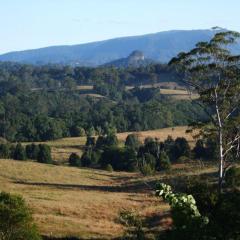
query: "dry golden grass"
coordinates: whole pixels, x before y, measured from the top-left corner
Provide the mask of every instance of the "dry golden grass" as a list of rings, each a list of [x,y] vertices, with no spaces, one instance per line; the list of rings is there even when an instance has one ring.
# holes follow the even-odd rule
[[[69,157],[72,153],[75,153],[79,155],[80,156],[82,156],[83,150],[79,148],[75,147],[52,147],[51,150],[52,154],[52,158],[59,163],[66,163],[68,161]]]
[[[43,142],[36,142],[38,143],[42,143],[47,144],[52,147],[60,147],[58,148],[65,147],[78,147],[84,145],[85,145],[86,141],[86,137],[72,137],[70,138],[65,138],[54,140]]]
[[[93,90],[93,85],[79,85],[75,88],[78,90]]]
[[[173,89],[177,88],[175,89],[180,89],[184,87],[181,87],[178,83],[174,82],[170,82],[170,81],[168,82],[164,82],[149,84],[145,84],[138,87],[143,88],[162,88],[160,87],[166,88]],[[134,86],[126,86],[125,88],[126,90],[130,90],[134,88]]]
[[[33,210],[34,214],[34,218],[42,234],[61,237],[68,236],[74,236],[84,238],[97,238],[108,239],[119,236],[123,233],[123,227],[116,221],[120,210],[125,209],[133,210],[138,212],[143,216],[151,216],[162,213],[168,210],[168,206],[155,198],[153,192],[146,189],[144,189],[144,185],[139,189],[134,185],[136,180],[138,182],[142,180],[138,174],[124,173],[113,173],[97,170],[80,169],[68,167],[39,164],[32,162],[23,162],[11,160],[0,160],[0,168],[5,170],[0,172],[0,185],[1,191],[7,191],[13,193],[21,194]]]
[[[42,234],[55,237],[74,236],[89,239],[99,238],[102,239],[110,239],[122,235],[124,230],[122,225],[117,222],[119,212],[124,209],[132,210],[149,219],[158,219],[150,225],[150,230],[161,230],[168,220],[160,217],[169,212],[169,206],[154,196],[153,186],[155,181],[159,180],[166,181],[176,179],[179,183],[179,177],[204,173],[210,173],[216,170],[215,168],[205,168],[195,165],[180,165],[174,166],[173,173],[163,173],[150,177],[144,177],[137,173],[114,172],[112,173],[100,170],[86,169],[81,169],[69,167],[39,164],[34,162],[25,162],[10,160],[0,160],[0,168],[4,170],[0,174],[0,190],[22,195],[34,212],[34,218]]]
[[[193,100],[198,98],[199,97],[198,94],[191,94],[191,96],[187,90],[173,89],[160,89],[160,93],[164,95],[168,95],[177,100]]]
[[[105,96],[98,94],[93,93],[89,93],[87,94],[82,94],[82,96],[87,96],[95,98],[107,98]]]
[[[181,126],[179,127],[169,128],[165,128],[157,130],[142,131],[136,132],[130,132],[118,133],[117,135],[119,140],[121,141],[125,141],[127,136],[132,133],[137,134],[139,138],[142,142],[148,137],[157,138],[161,141],[162,141],[166,140],[168,136],[170,136],[174,139],[176,139],[178,137],[185,137],[191,145],[194,144],[195,141],[193,137],[195,133],[191,134],[190,133],[186,133],[186,130],[189,128],[185,126]]]

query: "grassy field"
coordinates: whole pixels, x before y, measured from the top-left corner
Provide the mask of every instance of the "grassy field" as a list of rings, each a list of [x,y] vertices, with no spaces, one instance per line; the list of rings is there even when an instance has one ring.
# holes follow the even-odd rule
[[[168,136],[170,136],[174,139],[176,139],[178,137],[185,137],[191,145],[194,142],[193,135],[188,133],[186,133],[186,131],[188,127],[186,126],[180,126],[178,127],[170,128],[166,128],[155,130],[144,131],[134,132],[130,132],[118,133],[117,136],[120,141],[125,141],[127,136],[132,133],[137,134],[139,138],[142,142],[148,137],[157,138],[161,141],[162,141],[166,140]]]
[[[198,94],[191,94],[191,96],[187,90],[173,89],[160,89],[160,93],[164,95],[170,96],[175,99],[178,100],[191,100],[191,99],[193,100],[198,98],[199,97]]]
[[[184,100],[197,99],[198,97],[198,95],[196,94],[192,94],[190,98],[190,96],[188,91],[180,86],[175,82],[161,82],[163,83],[148,84],[142,85],[139,87],[144,88],[159,88],[161,94],[169,96],[177,100]],[[78,87],[77,85],[77,90],[84,91],[88,90],[89,91],[93,90],[93,86],[89,85],[79,85]],[[89,93],[84,93],[81,95],[86,96],[90,96],[96,98],[102,98],[105,96],[99,95],[101,94]],[[130,90],[134,88],[134,86],[126,86],[126,90]],[[165,87],[169,87],[171,89],[166,89]]]
[[[86,137],[74,137],[70,138],[65,138],[52,141],[45,142],[43,142],[51,146],[52,150],[52,155],[54,160],[60,163],[63,163],[67,161],[71,153],[76,153],[80,155],[82,154],[86,140]],[[132,133],[137,134],[139,138],[142,142],[148,137],[157,138],[161,141],[162,141],[166,140],[168,136],[171,136],[174,140],[178,137],[185,137],[188,141],[191,146],[193,146],[195,142],[194,138],[193,140],[193,135],[186,133],[187,127],[185,126],[180,126],[182,127],[167,128],[156,130],[144,131],[134,132],[130,132],[118,133],[117,136],[120,142],[120,143],[124,143],[126,139],[127,136]]]
[[[69,167],[39,164],[34,162],[25,162],[10,160],[0,160],[0,168],[5,171],[0,172],[0,190],[22,195],[34,212],[34,218],[42,234],[56,237],[73,236],[80,237],[84,239],[110,239],[122,235],[124,230],[122,225],[118,223],[118,215],[121,210],[126,209],[137,212],[141,216],[148,219],[150,231],[156,231],[169,226],[171,221],[168,212],[170,207],[154,196],[153,186],[156,180],[175,182],[179,183],[184,176],[205,173],[215,172],[215,168],[207,168],[192,166],[187,167],[183,165],[174,166],[172,173],[163,173],[150,177],[143,177],[137,173],[111,172],[89,169],[81,169]]]

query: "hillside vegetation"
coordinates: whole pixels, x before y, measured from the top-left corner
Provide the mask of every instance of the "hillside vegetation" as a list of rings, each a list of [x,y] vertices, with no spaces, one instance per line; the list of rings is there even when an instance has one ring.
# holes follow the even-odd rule
[[[150,177],[144,177],[137,173],[111,172],[89,169],[82,169],[67,167],[40,164],[32,162],[22,162],[11,160],[0,160],[0,168],[5,170],[0,172],[0,180],[1,190],[22,195],[34,212],[34,218],[40,230],[41,234],[55,237],[74,236],[89,239],[108,239],[122,235],[124,230],[122,225],[118,221],[118,215],[120,211],[125,209],[137,212],[142,216],[148,218],[150,224],[149,231],[159,231],[169,226],[171,222],[168,216],[169,207],[154,196],[154,182],[159,179],[174,182],[175,177],[181,176],[178,181],[185,176],[194,174],[209,173],[216,170],[213,168],[202,168],[198,165],[192,165],[185,166],[180,164],[175,166],[176,170],[171,173],[163,173]]]
[[[9,63],[0,63],[0,136],[12,142],[35,141],[45,141],[69,137],[77,137],[87,135],[99,135],[104,134],[114,129],[118,132],[140,131],[187,125],[194,121],[205,121],[209,118],[198,103],[197,95],[193,94],[194,101],[189,101],[190,97],[181,82],[181,77],[175,69],[162,64],[150,65],[143,67],[122,69],[107,67],[91,68],[47,65],[39,67],[35,66]]]

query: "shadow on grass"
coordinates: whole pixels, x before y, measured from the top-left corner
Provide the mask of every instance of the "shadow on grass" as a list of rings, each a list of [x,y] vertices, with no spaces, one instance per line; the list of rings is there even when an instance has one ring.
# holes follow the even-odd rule
[[[140,180],[129,182],[127,181],[131,178],[123,176],[123,177],[118,178],[124,181],[118,185],[95,185],[73,184],[48,183],[44,182],[31,182],[16,180],[13,182],[16,184],[28,185],[33,186],[50,187],[60,189],[69,190],[73,190],[71,189],[78,190],[91,191],[114,192],[137,193],[148,193],[155,190],[156,185],[159,181],[158,179],[150,180]],[[169,185],[173,186],[176,191],[182,191],[186,185],[186,182],[190,179],[208,179],[213,182],[216,180],[216,173],[205,173],[200,175],[180,176],[167,176],[161,179],[160,181]]]
[[[129,184],[124,185],[114,186],[104,186],[90,185],[70,184],[47,183],[43,182],[34,182],[18,181],[14,181],[15,184],[19,184],[26,185],[34,186],[51,187],[59,189],[70,190],[74,189],[75,190],[93,191],[112,192],[122,192],[131,193],[142,192],[146,192],[146,188],[147,187],[143,188],[145,186],[141,183],[139,183],[128,185]]]

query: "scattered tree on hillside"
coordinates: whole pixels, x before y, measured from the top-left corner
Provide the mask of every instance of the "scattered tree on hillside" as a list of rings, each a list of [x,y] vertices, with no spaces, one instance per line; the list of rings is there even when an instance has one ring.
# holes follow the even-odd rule
[[[136,151],[138,151],[139,147],[140,147],[141,143],[137,135],[135,134],[129,134],[126,139],[125,144],[125,146],[133,149]]]
[[[39,147],[39,151],[37,159],[38,162],[43,163],[49,164],[52,163],[51,150],[51,149],[48,145],[44,144],[40,144]]]
[[[81,159],[79,155],[75,153],[72,153],[69,157],[69,162],[70,166],[82,167],[81,166]]]
[[[14,155],[13,153],[13,158],[16,160],[26,160],[26,155],[25,148],[20,144],[22,143],[18,143],[15,148]]]

